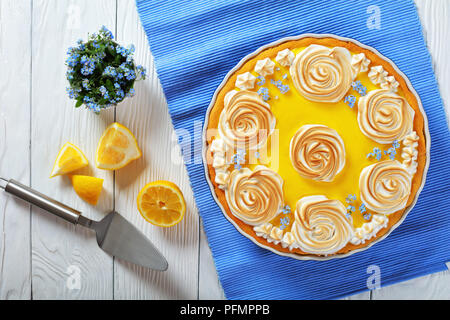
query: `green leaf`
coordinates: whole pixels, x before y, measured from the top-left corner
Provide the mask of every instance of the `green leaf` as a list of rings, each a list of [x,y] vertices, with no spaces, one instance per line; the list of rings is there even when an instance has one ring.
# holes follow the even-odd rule
[[[107,79],[106,82],[106,86],[108,90],[108,91],[113,92],[114,90],[114,86],[110,79]]]
[[[83,101],[81,100],[77,100],[77,104],[76,102],[75,107],[76,108],[80,107],[83,103]]]

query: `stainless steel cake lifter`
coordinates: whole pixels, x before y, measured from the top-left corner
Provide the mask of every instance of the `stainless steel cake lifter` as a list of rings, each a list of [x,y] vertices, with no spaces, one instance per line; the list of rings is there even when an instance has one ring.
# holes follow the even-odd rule
[[[78,224],[96,231],[96,237],[99,247],[108,253],[119,258],[147,268],[163,271],[167,270],[168,264],[165,258],[147,238],[136,228],[118,213],[114,211],[105,216],[101,221],[96,221],[86,218],[78,211],[44,195],[12,179],[8,180],[0,177],[0,188],[9,193],[27,202],[51,213],[76,225]]]

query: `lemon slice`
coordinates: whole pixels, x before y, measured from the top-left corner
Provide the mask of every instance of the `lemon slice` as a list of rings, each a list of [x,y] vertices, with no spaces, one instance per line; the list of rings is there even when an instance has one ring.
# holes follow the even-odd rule
[[[80,198],[92,205],[96,205],[100,196],[102,189],[103,183],[103,179],[89,176],[79,175],[72,175],[71,177],[73,188]]]
[[[65,143],[59,152],[54,164],[50,177],[54,177],[60,175],[66,174],[68,173],[84,167],[88,165],[88,160],[80,149],[76,146],[70,143]]]
[[[137,144],[136,138],[129,129],[116,122],[106,128],[98,144],[96,155],[96,166],[101,169],[110,170],[116,170],[125,166],[133,160],[140,158],[142,154]]]
[[[139,211],[145,220],[155,225],[163,227],[170,227],[175,225],[183,219],[186,209],[185,201],[182,193],[178,186],[171,182],[167,181],[156,181],[147,184],[139,193],[137,199],[137,205]]]

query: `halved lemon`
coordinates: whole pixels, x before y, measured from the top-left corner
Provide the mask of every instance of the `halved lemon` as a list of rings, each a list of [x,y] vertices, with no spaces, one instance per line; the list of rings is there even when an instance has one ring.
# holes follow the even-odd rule
[[[176,184],[168,181],[156,181],[147,184],[139,193],[137,199],[137,203],[138,209],[144,219],[155,225],[163,227],[170,227],[175,225],[183,219],[186,209],[186,204],[182,193]]]
[[[96,205],[99,199],[102,190],[103,184],[103,179],[89,176],[79,175],[72,175],[71,178],[72,184],[75,191],[81,199],[93,205]]]
[[[141,157],[142,153],[138,146],[136,138],[129,129],[116,122],[107,127],[99,141],[96,153],[96,166],[101,169],[110,170],[116,170],[122,168],[132,161]]]
[[[66,174],[76,170],[84,167],[88,165],[88,160],[80,149],[76,146],[68,142],[63,145],[63,146],[59,152],[56,159],[51,173],[50,178],[60,175]]]

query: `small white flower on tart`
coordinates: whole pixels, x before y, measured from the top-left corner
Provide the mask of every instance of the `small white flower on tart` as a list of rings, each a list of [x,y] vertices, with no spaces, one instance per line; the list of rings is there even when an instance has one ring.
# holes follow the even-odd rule
[[[371,165],[363,169],[360,175],[359,183],[360,193],[360,198],[367,208],[378,213],[385,214],[390,214],[402,209],[406,206],[411,190],[411,186],[412,176],[402,164],[396,160],[386,160]]]
[[[381,88],[389,90],[393,92],[397,92],[397,87],[398,89],[399,83],[395,80],[394,76],[388,76],[384,79],[386,80],[380,84]]]
[[[371,91],[366,95],[359,98],[358,105],[358,122],[361,132],[369,138],[376,142],[383,144],[388,144],[392,143],[396,140],[401,141],[407,134],[411,132],[413,127],[414,111],[405,99],[395,93],[385,89],[379,89]]]
[[[352,56],[351,64],[354,74],[356,75],[359,73],[368,71],[368,66],[370,65],[371,61],[368,59],[366,57],[364,53],[360,53]]]
[[[230,210],[233,215],[244,222],[250,225],[255,226],[268,222],[274,218],[279,212],[283,205],[283,180],[276,172],[264,166],[258,165],[253,171],[246,167],[239,170],[233,170],[230,175],[228,187],[225,192],[226,199]]]
[[[255,85],[256,77],[249,72],[247,72],[237,76],[235,84],[236,87],[242,90],[253,89]]]
[[[322,195],[315,195],[301,198],[296,204],[295,219],[291,230],[296,242],[301,250],[308,253],[323,255],[327,255],[335,253],[347,245],[349,241],[353,236],[354,230],[352,224],[346,217],[346,207],[338,200],[331,200]]]
[[[275,59],[279,64],[285,67],[290,66],[292,63],[295,57],[295,55],[292,51],[288,49],[284,49],[284,50],[279,51]]]
[[[313,44],[297,54],[290,68],[291,77],[295,87],[302,96],[311,101],[332,103],[339,102],[346,94],[350,88],[351,84],[355,77],[351,64],[351,54],[346,48],[338,47],[330,48],[320,45]]]
[[[381,65],[379,65],[377,66],[371,67],[370,72],[369,70],[368,76],[373,84],[380,84],[386,81],[386,78],[388,74]]]
[[[345,165],[345,148],[343,140],[335,130],[323,125],[304,125],[298,130],[292,138],[290,144],[290,159],[292,164],[296,170],[302,177],[320,181],[328,182],[333,180],[336,175],[342,170]]]
[[[272,75],[274,72],[275,63],[270,59],[268,58],[264,58],[266,59],[258,60],[255,66],[254,71],[258,73],[262,76]]]

